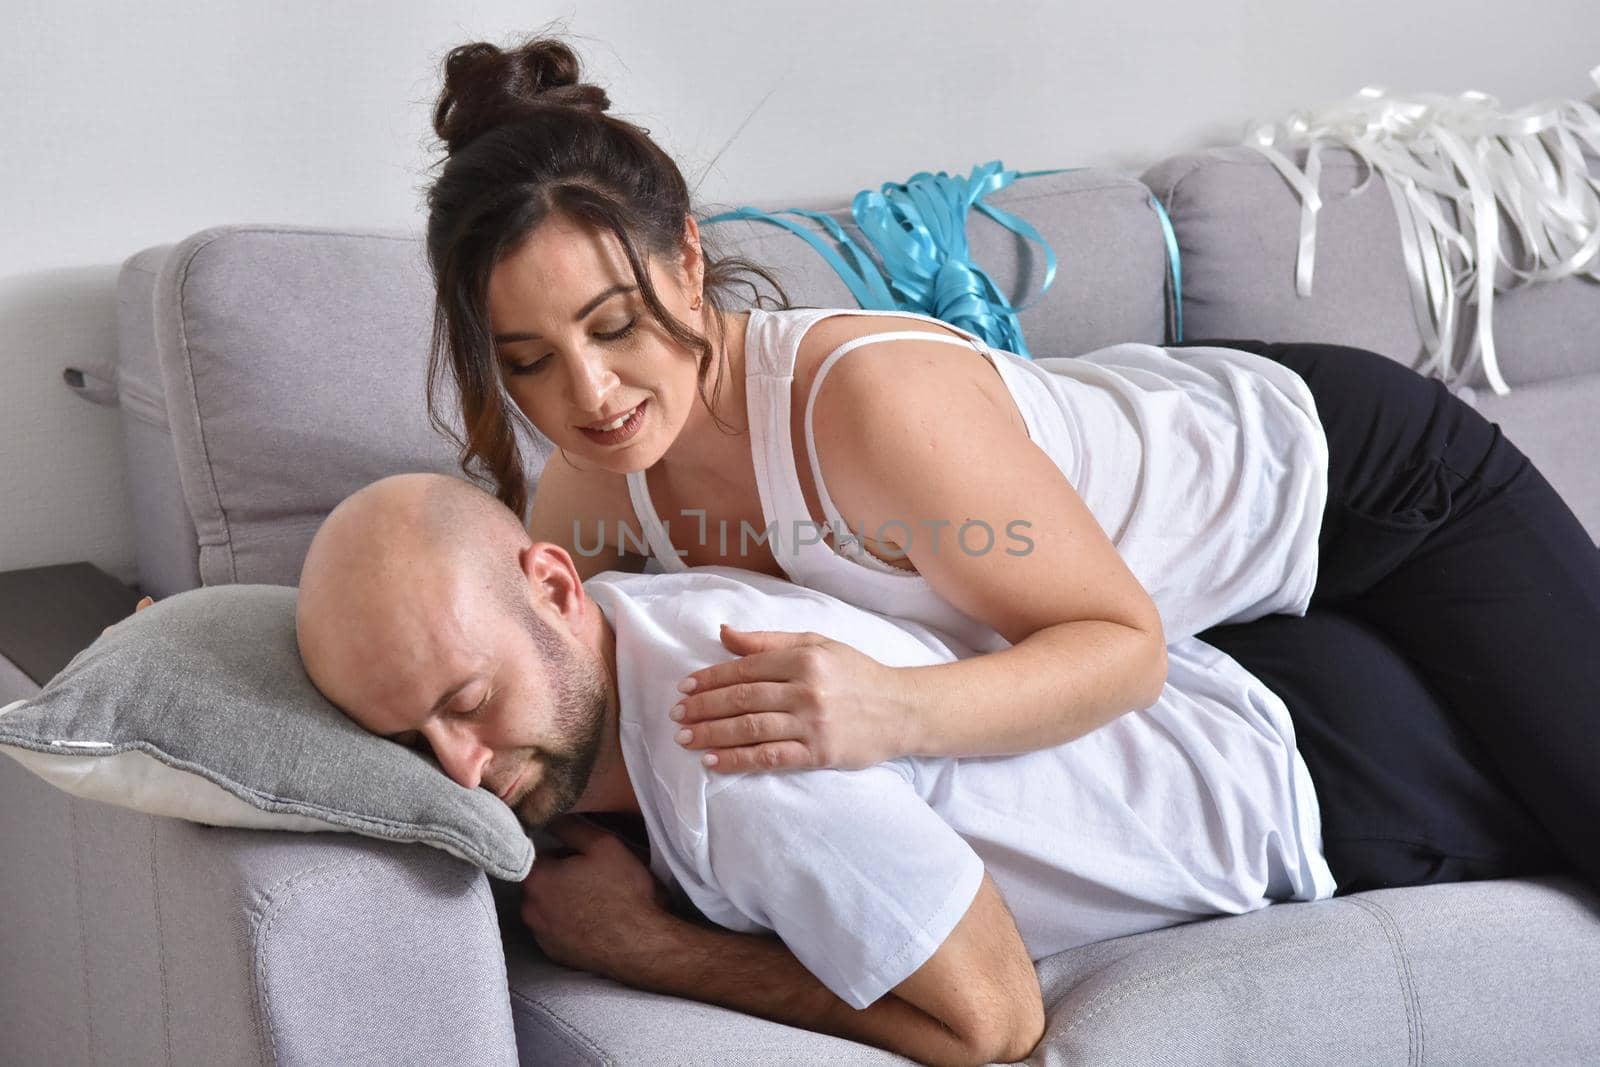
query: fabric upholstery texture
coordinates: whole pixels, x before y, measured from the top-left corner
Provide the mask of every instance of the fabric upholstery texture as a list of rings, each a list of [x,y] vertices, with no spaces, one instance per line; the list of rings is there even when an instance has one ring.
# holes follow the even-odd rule
[[[67,792],[136,810],[217,825],[316,831],[349,830],[387,840],[425,842],[469,861],[502,879],[521,879],[532,865],[532,843],[509,807],[486,788],[464,789],[421,753],[371,734],[329,703],[306,676],[296,643],[294,588],[251,584],[202,588],[173,595],[118,623],[77,656],[32,699],[0,711],[0,750]]]
[[[119,397],[135,414],[129,425],[131,478],[157,488],[146,506],[137,509],[141,574],[176,583],[192,568],[204,584],[247,583],[294,585],[306,550],[322,518],[344,497],[380,477],[411,470],[461,475],[453,445],[427,423],[424,387],[432,288],[416,235],[375,232],[354,236],[304,227],[225,227],[201,232],[165,250],[153,276],[150,257],[138,259],[124,276],[122,298],[136,308],[147,285],[153,335],[127,349],[118,374]],[[530,476],[538,475],[544,450],[529,439]],[[173,481],[180,485],[188,522],[173,513]],[[179,589],[147,584],[146,590],[159,597]],[[164,454],[158,443],[169,430],[171,446]],[[447,388],[442,398],[447,413],[455,401]]]
[[[85,800],[46,786],[10,760],[0,760],[0,896],[6,903],[0,934],[0,1026],[5,1062],[53,1067],[138,1064],[516,1064],[503,954],[490,883],[477,868],[436,849],[342,833],[298,834],[211,827]]]

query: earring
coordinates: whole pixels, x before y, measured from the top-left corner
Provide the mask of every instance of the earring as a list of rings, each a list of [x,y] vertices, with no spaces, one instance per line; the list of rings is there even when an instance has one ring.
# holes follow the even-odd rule
[[[692,310],[698,310],[701,308],[702,298],[697,296],[690,306]]]

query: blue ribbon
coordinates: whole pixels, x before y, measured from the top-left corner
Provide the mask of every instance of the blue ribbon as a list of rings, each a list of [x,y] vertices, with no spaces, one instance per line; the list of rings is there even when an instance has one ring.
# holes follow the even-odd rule
[[[1005,170],[999,160],[976,166],[968,178],[919,171],[904,183],[885,182],[880,191],[862,190],[852,199],[852,218],[884,264],[882,271],[836,221],[824,213],[797,208],[768,212],[746,206],[701,220],[703,225],[735,219],[763,221],[786,228],[809,243],[846,283],[860,308],[908,311],[928,315],[970,331],[991,345],[1031,359],[1016,314],[1038,302],[1053,284],[1058,264],[1049,242],[1025,220],[986,203],[984,198],[1019,179],[1082,169],[1068,168],[1024,172]],[[1013,307],[985,271],[971,261],[966,232],[967,213],[975,207],[1002,226],[1044,248],[1047,266],[1040,292],[1032,301]],[[1175,303],[1182,301],[1177,242],[1164,210],[1151,198],[1160,217],[1169,254]],[[813,230],[780,215],[790,215],[813,220],[844,250],[851,263]],[[1176,326],[1181,340],[1181,305]]]
[[[1168,253],[1169,274],[1174,330],[1173,343],[1183,341],[1182,308],[1182,286],[1180,253],[1174,230],[1167,212],[1153,193],[1148,200],[1158,215]]]
[[[909,311],[929,315],[970,331],[993,346],[1031,358],[1015,314],[1037,302],[1053,283],[1058,264],[1049,243],[1027,221],[985,203],[983,198],[1021,178],[1064,172],[1060,170],[1006,171],[998,160],[976,167],[967,179],[920,171],[904,183],[885,183],[880,191],[864,190],[852,198],[852,219],[885,264],[883,272],[829,215],[799,208],[770,213],[745,206],[704,220],[701,225],[739,218],[764,221],[789,229],[813,246],[845,282],[862,309]],[[1014,308],[985,271],[971,261],[966,234],[967,214],[974,207],[1024,238],[1041,244],[1048,264],[1039,297]],[[852,258],[854,267],[812,230],[778,216],[793,215],[815,220]]]

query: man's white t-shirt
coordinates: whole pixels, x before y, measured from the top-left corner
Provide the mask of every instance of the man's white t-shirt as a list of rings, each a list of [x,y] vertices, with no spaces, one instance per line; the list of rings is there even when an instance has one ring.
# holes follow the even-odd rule
[[[674,574],[599,574],[585,586],[615,630],[620,744],[650,838],[652,871],[665,885],[679,887],[707,918],[733,931],[776,933],[804,966],[835,994],[860,1010],[925,964],[964,916],[987,869],[1007,903],[1033,960],[1091,942],[1214,915],[1250,911],[1277,901],[1331,897],[1335,883],[1321,851],[1320,811],[1283,702],[1229,657],[1192,638],[1169,647],[1168,682],[1157,703],[1061,746],[1022,755],[973,758],[901,758],[862,771],[810,770],[718,775],[673,739],[679,725],[668,717],[685,674],[733,657],[719,640],[720,623],[746,630],[814,631],[894,667],[946,663],[969,654],[932,629],[858,609],[833,597],[766,575],[718,566]]]

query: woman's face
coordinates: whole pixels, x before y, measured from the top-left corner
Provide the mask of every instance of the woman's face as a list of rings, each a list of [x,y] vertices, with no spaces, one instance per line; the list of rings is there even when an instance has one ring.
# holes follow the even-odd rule
[[[613,234],[553,215],[493,268],[487,289],[488,310],[501,376],[512,399],[539,430],[579,464],[621,473],[646,469],[662,457],[685,425],[697,398],[696,353],[675,343],[649,315],[619,242]],[[673,316],[697,328],[701,315],[688,306],[699,293],[698,232],[692,218],[686,223],[694,244],[676,264],[645,260],[659,298]]]

